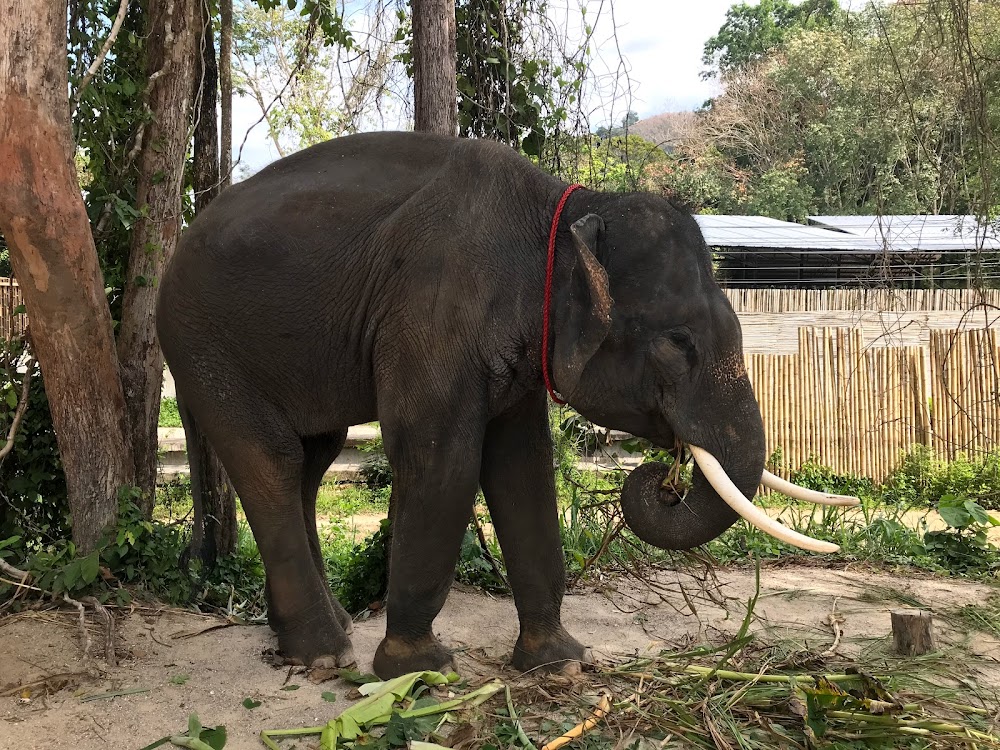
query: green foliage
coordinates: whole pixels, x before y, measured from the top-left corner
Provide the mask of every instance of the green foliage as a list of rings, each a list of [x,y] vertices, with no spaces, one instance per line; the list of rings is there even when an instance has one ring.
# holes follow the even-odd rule
[[[348,516],[361,513],[368,513],[374,510],[388,510],[391,493],[391,485],[374,490],[370,490],[366,485],[357,485],[349,483],[339,484],[328,483],[321,486],[317,498],[317,513],[321,515],[331,515],[339,517]]]
[[[927,552],[948,570],[967,574],[988,573],[1000,569],[1000,556],[996,547],[988,542],[987,531],[994,526],[1000,525],[1000,521],[990,515],[977,503],[962,495],[946,494],[940,498],[937,509],[948,528],[940,531],[929,531],[924,534],[924,542]]]
[[[8,277],[12,276],[12,270],[9,257],[9,249],[5,240],[2,234],[0,234],[0,277]]]
[[[608,431],[599,428],[575,411],[569,410],[568,415],[559,422],[559,429],[563,437],[570,442],[576,452],[585,456],[592,455],[602,445],[606,445],[608,441]]]
[[[136,188],[139,171],[138,159],[132,151],[151,116],[143,101],[147,84],[144,68],[147,13],[144,4],[132,3],[129,7],[111,58],[99,68],[95,77],[83,92],[73,115],[73,133],[77,147],[77,169],[94,233],[94,238],[114,321],[120,320],[132,229],[135,223],[143,214],[144,208],[136,204]],[[108,35],[115,10],[103,3],[74,3],[69,24],[68,50],[71,89],[78,86],[83,73],[97,54]]]
[[[343,24],[343,18],[336,4],[308,1],[301,5],[270,0],[238,4],[235,8],[233,34],[234,50],[233,84],[236,94],[253,97],[263,111],[271,139],[281,156],[349,132],[348,121],[340,101],[334,101],[333,82],[339,78],[336,56],[322,47],[335,46],[348,50],[354,49],[354,39]]]
[[[185,525],[146,520],[136,504],[138,489],[122,491],[117,526],[104,534],[96,551],[79,558],[72,542],[64,537],[43,545],[33,539],[13,536],[0,541],[0,556],[30,573],[35,586],[56,594],[67,593],[72,596],[91,595],[103,602],[113,599],[122,605],[132,598],[123,584],[138,588],[172,604],[188,604],[196,599],[207,608],[226,608],[231,598],[253,615],[263,611],[264,570],[249,527],[240,523],[236,555],[220,560],[212,571],[202,571],[199,561],[191,561],[186,567],[177,563],[185,558],[189,528]],[[10,585],[0,583],[0,599],[14,592]]]
[[[725,25],[706,47],[706,64],[719,64],[725,91],[706,106],[669,160],[647,174],[647,187],[670,193],[705,212],[763,215],[798,221],[811,214],[997,213],[996,175],[1000,170],[996,149],[987,145],[1000,124],[1000,100],[992,83],[1000,78],[1000,8],[981,2],[960,8],[943,2],[876,4],[843,12],[833,0],[817,0],[794,5],[787,0],[767,0],[756,5],[740,4],[730,9]]]
[[[463,539],[457,567],[456,579],[463,583],[492,592],[509,593],[509,587],[505,578],[505,571],[499,546],[495,539],[487,539],[487,550],[483,549],[473,522],[467,527]],[[488,513],[477,511],[477,518],[480,525],[490,524],[490,519]],[[494,563],[500,571],[500,576],[494,568]]]
[[[180,417],[176,398],[170,397],[164,397],[161,401],[160,408],[158,426],[166,428],[179,428],[183,426]]]
[[[214,727],[203,727],[197,713],[191,713],[188,719],[187,732],[184,734],[168,735],[147,746],[141,750],[152,750],[158,747],[165,746],[182,747],[191,750],[224,750],[228,739],[226,727],[222,725]]]
[[[788,0],[763,0],[755,4],[743,2],[730,7],[726,14],[726,19],[718,33],[706,42],[702,62],[710,68],[703,75],[708,78],[715,75],[714,67],[724,74],[742,68],[763,58],[766,54],[779,47],[792,30],[827,26],[835,21],[841,14],[837,0],[807,0],[794,4]]]
[[[330,574],[332,588],[338,599],[348,612],[357,613],[366,610],[371,604],[383,601],[387,589],[388,575],[388,543],[391,538],[388,520],[381,522],[379,530],[363,542],[355,546],[347,553],[328,546],[324,549],[324,559]]]
[[[987,509],[1000,510],[1000,450],[991,450],[978,459],[970,459],[961,452],[950,462],[939,459],[925,446],[915,446],[913,450],[906,454],[884,483],[887,499],[908,503],[919,506],[932,507],[944,496],[951,495],[964,497]]]
[[[366,456],[360,469],[360,475],[370,490],[377,490],[391,486],[392,481],[392,468],[384,451],[384,447],[381,435],[363,444],[360,449]]]
[[[193,503],[191,491],[191,484],[189,475],[179,475],[168,480],[159,480],[156,489],[156,495],[154,509],[154,518],[161,520],[171,520],[185,517],[193,512]]]
[[[808,461],[790,474],[790,481],[803,487],[814,490],[846,495],[853,495],[861,498],[870,499],[878,497],[878,492],[874,482],[868,478],[850,474],[838,474],[831,469],[814,461]]]
[[[299,7],[299,16],[307,18],[321,30],[323,44],[327,46],[337,45],[351,50],[355,44],[350,31],[344,25],[344,18],[337,4],[324,2],[320,0],[254,0],[255,4],[266,11],[272,11],[285,6],[292,12]]]
[[[13,449],[0,466],[0,540],[17,535],[29,549],[69,537],[70,523],[66,482],[58,452],[56,438],[40,369],[35,365],[29,393],[28,406],[14,440]],[[0,341],[0,359],[11,364],[0,372],[3,380],[0,384],[0,434],[6,438],[22,392],[24,360],[19,343],[6,350]]]
[[[554,109],[550,80],[558,74],[548,59],[527,56],[527,25],[530,19],[544,12],[545,3],[537,0],[519,0],[512,2],[497,0],[457,0],[455,5],[456,23],[457,78],[459,127],[461,136],[490,138],[523,150],[527,155],[537,156],[545,139],[553,124],[547,115]]]
[[[592,189],[606,191],[625,192],[638,190],[648,183],[654,176],[662,174],[662,166],[669,159],[664,151],[655,144],[651,143],[636,135],[599,138],[595,136],[562,139],[559,144],[559,167],[555,172],[564,180],[583,184]]]

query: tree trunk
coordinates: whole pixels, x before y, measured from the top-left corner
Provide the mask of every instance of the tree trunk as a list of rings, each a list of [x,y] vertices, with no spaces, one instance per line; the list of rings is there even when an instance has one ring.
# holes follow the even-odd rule
[[[918,656],[936,650],[933,628],[933,619],[931,613],[913,609],[904,610],[891,610],[890,614],[894,648],[896,653],[907,656]]]
[[[231,555],[236,550],[237,533],[234,491],[224,468],[208,442],[203,439],[192,441],[188,434],[188,452],[190,469],[197,477],[192,476],[192,487],[198,487],[201,493],[201,514],[196,514],[195,523],[202,527],[193,530],[190,553],[200,558],[208,565],[213,565],[218,556]],[[197,121],[194,133],[194,186],[196,212],[202,211],[220,193],[220,157],[216,108],[217,100],[218,72],[211,15],[206,2],[199,2],[199,50],[195,81],[200,90],[199,107],[195,115]]]
[[[220,162],[221,190],[231,184],[232,170],[232,101],[233,97],[232,76],[233,0],[220,0],[220,38],[219,65],[221,108],[221,131]]]
[[[206,0],[196,0],[198,7],[198,35],[194,82],[195,112],[193,182],[196,213],[201,212],[219,193],[220,162],[219,158],[218,123],[216,112],[218,97],[218,68],[216,60],[214,36],[211,15]]]
[[[73,539],[80,554],[94,549],[105,526],[116,521],[119,489],[133,481],[133,459],[125,438],[125,406],[104,283],[73,159],[66,59],[66,2],[58,0],[0,0],[0,229],[8,242],[12,267],[20,285],[31,324],[31,337],[44,377],[66,481],[73,522]]]
[[[457,131],[456,37],[454,0],[412,0],[414,104],[415,110],[415,130],[455,136]]]
[[[154,317],[156,294],[156,281],[175,247],[181,223],[181,188],[188,137],[189,116],[195,53],[195,0],[167,0],[151,4],[149,20],[145,68],[148,82],[144,99],[150,118],[142,134],[136,204],[143,215],[133,229],[118,349],[121,361],[129,434],[134,453],[136,483],[140,489],[142,506],[147,516],[151,514],[155,492],[157,449],[157,427],[163,371],[163,357],[155,338]]]

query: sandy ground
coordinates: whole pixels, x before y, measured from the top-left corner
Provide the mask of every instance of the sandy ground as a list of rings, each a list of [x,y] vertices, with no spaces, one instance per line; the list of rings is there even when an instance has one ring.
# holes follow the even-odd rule
[[[0,693],[48,678],[49,688],[34,687],[30,698],[0,697],[0,749],[62,748],[136,750],[166,734],[183,732],[189,712],[196,711],[206,727],[224,723],[229,733],[229,748],[263,748],[257,736],[262,729],[320,725],[348,705],[347,686],[340,679],[316,685],[304,675],[268,665],[261,653],[276,643],[267,626],[232,626],[199,633],[220,620],[191,613],[148,609],[119,614],[118,666],[110,667],[99,658],[83,659],[75,612],[33,612],[0,619]],[[834,635],[827,618],[834,609],[843,619],[843,637],[837,651],[848,658],[888,647],[889,612],[902,592],[941,614],[967,603],[982,602],[1000,589],[939,578],[888,575],[867,570],[838,570],[790,566],[765,568],[754,627],[764,639],[793,638],[806,648],[821,652],[830,646]],[[619,579],[603,581],[599,588],[566,596],[563,622],[603,663],[665,649],[689,639],[717,638],[737,632],[755,584],[752,571],[728,570],[718,573],[724,607],[698,597],[698,615],[684,614],[680,586],[696,592],[696,581],[675,573],[659,573],[656,589]],[[495,673],[512,680],[517,675],[499,665],[508,658],[517,632],[513,601],[455,586],[436,625],[437,634],[458,653],[459,670],[466,676]],[[939,646],[955,656],[956,675],[994,691],[1000,686],[1000,641],[983,634],[956,629],[938,617]],[[363,671],[370,670],[370,661],[384,630],[383,616],[357,623],[353,638]],[[132,695],[86,701],[89,695],[140,689]],[[101,651],[101,634],[93,627],[93,655]],[[251,711],[241,704],[249,697],[262,703]],[[338,694],[333,704],[321,697],[324,690]]]

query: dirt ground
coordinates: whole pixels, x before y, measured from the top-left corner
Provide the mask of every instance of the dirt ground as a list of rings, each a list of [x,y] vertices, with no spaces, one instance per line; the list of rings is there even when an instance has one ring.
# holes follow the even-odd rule
[[[268,665],[261,653],[276,643],[267,626],[231,626],[198,633],[221,622],[218,618],[170,610],[138,609],[119,613],[118,667],[111,667],[96,657],[103,641],[96,625],[91,631],[93,658],[83,659],[77,613],[49,611],[18,614],[0,620],[0,693],[48,678],[49,689],[36,687],[28,700],[16,695],[0,698],[0,749],[60,748],[137,750],[166,734],[183,732],[189,712],[196,711],[205,726],[226,725],[231,749],[263,747],[257,736],[262,729],[322,725],[349,703],[344,694],[350,689],[341,679],[315,685],[304,675]],[[941,615],[967,603],[984,602],[998,588],[937,578],[891,575],[864,570],[839,570],[791,566],[764,568],[754,627],[764,639],[793,638],[805,647],[823,652],[834,642],[829,617],[834,610],[844,621],[838,652],[848,658],[889,644],[889,612],[904,594]],[[721,607],[700,594],[696,599],[698,615],[684,614],[680,587],[698,592],[696,580],[677,573],[659,573],[655,589],[622,579],[604,580],[598,588],[566,595],[563,620],[571,633],[590,646],[600,663],[663,650],[686,640],[736,633],[755,588],[753,571],[725,569],[714,592],[725,600]],[[498,672],[509,679],[517,675],[496,665],[508,658],[517,632],[513,602],[456,585],[436,625],[437,634],[458,652],[459,671],[468,676]],[[956,629],[942,616],[937,621],[940,648],[955,653],[956,675],[995,693],[1000,686],[1000,641],[984,634]],[[362,671],[371,670],[371,658],[384,630],[384,617],[377,616],[356,624],[353,638]],[[87,696],[130,690],[143,692],[88,701]],[[262,703],[251,711],[242,704],[247,697]],[[324,690],[338,694],[333,704],[322,698]]]

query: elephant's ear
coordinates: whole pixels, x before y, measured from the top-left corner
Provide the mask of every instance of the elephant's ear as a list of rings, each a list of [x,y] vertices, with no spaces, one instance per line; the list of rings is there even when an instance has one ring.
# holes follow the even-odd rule
[[[575,256],[568,285],[568,294],[561,296],[559,308],[555,313],[555,336],[553,358],[553,372],[555,384],[564,398],[569,398],[577,386],[585,365],[596,352],[606,337],[610,328],[610,314],[613,301],[610,295],[607,273],[596,257],[599,239],[605,228],[604,221],[597,214],[588,214],[571,225]]]

